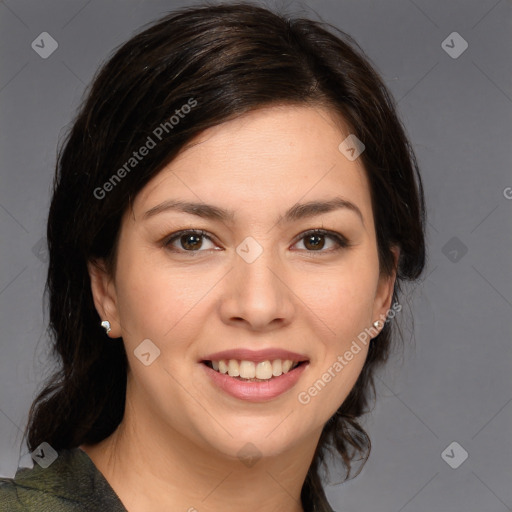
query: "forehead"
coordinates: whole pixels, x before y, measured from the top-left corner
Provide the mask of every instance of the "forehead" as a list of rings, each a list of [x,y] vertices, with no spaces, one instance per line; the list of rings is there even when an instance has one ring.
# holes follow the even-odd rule
[[[157,175],[139,192],[134,203],[136,217],[159,202],[178,197],[195,201],[218,202],[224,205],[232,204],[235,209],[253,209],[254,213],[262,211],[264,205],[272,210],[284,208],[293,203],[342,195],[359,206],[365,216],[371,215],[369,184],[361,159],[349,160],[339,149],[340,143],[350,135],[350,130],[339,117],[332,115],[326,108],[301,106],[275,106],[253,111],[204,131],[197,136]]]

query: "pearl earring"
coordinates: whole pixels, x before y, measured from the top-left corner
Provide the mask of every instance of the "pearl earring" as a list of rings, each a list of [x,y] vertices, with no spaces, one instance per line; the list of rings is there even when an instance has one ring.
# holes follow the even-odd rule
[[[105,320],[101,322],[101,326],[106,329],[106,334],[109,334],[111,330],[111,325],[109,321],[107,320]]]
[[[379,329],[380,323],[379,321],[375,321],[373,324],[376,329]]]

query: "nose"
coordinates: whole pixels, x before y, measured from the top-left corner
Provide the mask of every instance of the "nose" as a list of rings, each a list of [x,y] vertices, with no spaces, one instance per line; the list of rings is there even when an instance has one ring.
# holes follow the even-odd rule
[[[269,250],[263,250],[262,254],[254,261],[249,263],[236,253],[234,260],[234,269],[227,275],[227,283],[221,303],[220,312],[224,323],[232,325],[244,325],[251,330],[267,332],[288,325],[292,322],[296,308],[291,284],[287,282],[285,266],[280,262],[278,257]]]

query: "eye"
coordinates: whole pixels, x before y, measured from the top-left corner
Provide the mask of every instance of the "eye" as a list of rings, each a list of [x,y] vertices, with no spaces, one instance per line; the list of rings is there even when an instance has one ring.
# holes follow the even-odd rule
[[[348,241],[342,234],[321,229],[315,229],[301,234],[299,242],[302,243],[306,251],[311,252],[332,252],[349,247]],[[331,241],[326,243],[326,239]],[[327,245],[327,250],[321,250],[326,248]]]
[[[217,247],[208,233],[202,230],[181,230],[167,237],[163,243],[164,246],[174,252],[189,253],[190,255]],[[314,229],[301,234],[299,241],[295,245],[302,243],[305,249],[299,248],[300,250],[304,250],[310,253],[330,253],[350,246],[349,242],[344,236],[339,233],[321,229]],[[205,247],[205,241],[211,245]]]
[[[177,252],[201,252],[201,250],[207,250],[215,247],[209,235],[205,232],[201,230],[184,230],[173,234],[164,241],[164,246]],[[206,240],[213,246],[204,248],[204,240]],[[179,245],[180,247],[176,249],[175,243]]]

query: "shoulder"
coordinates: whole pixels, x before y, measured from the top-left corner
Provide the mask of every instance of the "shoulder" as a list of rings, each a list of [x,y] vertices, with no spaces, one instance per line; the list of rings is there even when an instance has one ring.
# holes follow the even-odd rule
[[[65,449],[54,452],[56,457],[48,464],[41,465],[34,463],[34,468],[18,468],[14,478],[0,478],[0,512],[81,512],[99,510],[125,511],[106,481],[90,459],[82,450],[76,448],[69,450]]]
[[[7,478],[0,478],[0,512],[15,512],[22,511],[26,510],[22,504],[19,500],[17,495],[16,486],[13,479]]]
[[[83,507],[76,503],[69,502],[60,496],[49,493],[43,490],[24,486],[17,482],[16,478],[0,478],[0,512],[71,512],[86,511]]]

